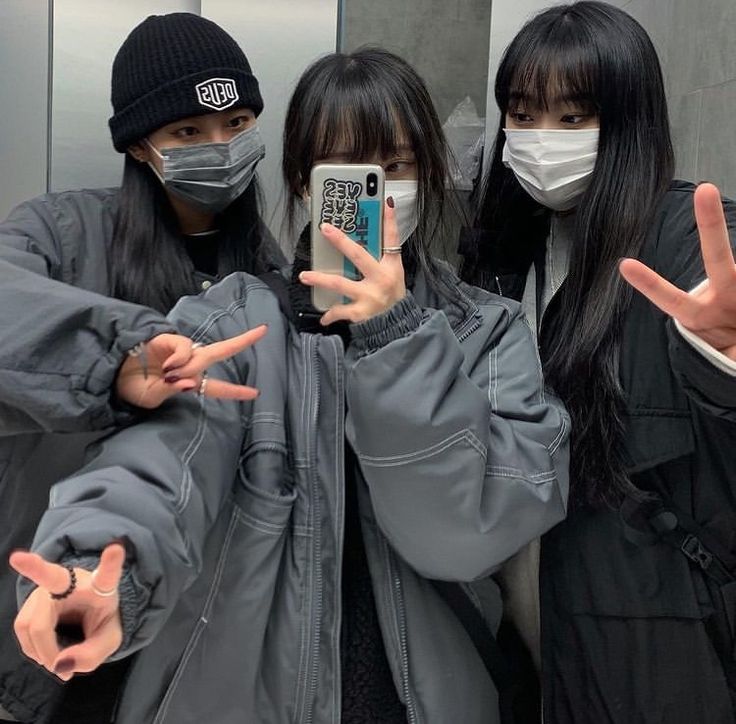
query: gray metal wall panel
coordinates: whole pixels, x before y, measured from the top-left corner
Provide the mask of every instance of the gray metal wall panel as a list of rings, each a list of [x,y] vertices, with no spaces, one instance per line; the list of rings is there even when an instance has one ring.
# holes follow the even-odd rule
[[[271,0],[267,3],[262,0],[202,0],[202,14],[224,27],[239,43],[244,50],[259,82],[264,102],[264,110],[259,119],[260,130],[266,145],[267,155],[259,165],[259,178],[267,203],[265,219],[273,232],[287,248],[290,240],[283,238],[282,217],[283,187],[280,168],[283,126],[287,104],[297,80],[308,64],[320,56],[336,49],[338,10],[338,0]]]
[[[110,78],[112,62],[115,54],[130,30],[148,15],[179,11],[200,12],[200,0],[58,0],[54,0],[52,110],[50,190],[118,185],[122,171],[122,157],[112,149],[107,121],[111,114],[110,97]]]
[[[487,90],[487,75],[486,60],[489,52],[490,0],[423,0],[419,2],[398,3],[393,0],[344,0],[344,10],[342,48],[348,53],[365,44],[379,45],[401,56],[413,65],[426,82],[441,121],[444,122],[455,106],[468,95],[475,104],[481,117],[484,113]]]
[[[48,0],[0,0],[0,7],[0,89],[0,107],[2,111],[2,132],[0,138],[0,220],[18,203],[46,191],[47,180],[48,87],[49,30],[48,23],[49,13]]]

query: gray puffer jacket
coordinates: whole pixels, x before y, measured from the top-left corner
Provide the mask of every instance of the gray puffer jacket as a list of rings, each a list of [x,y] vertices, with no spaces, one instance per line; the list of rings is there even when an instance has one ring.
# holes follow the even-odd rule
[[[12,549],[29,547],[40,518],[47,505],[51,485],[82,466],[87,445],[116,425],[130,421],[130,414],[114,404],[112,389],[118,368],[130,348],[160,333],[177,331],[163,315],[151,309],[110,297],[109,255],[118,200],[118,189],[94,189],[48,194],[19,205],[0,226],[0,561],[0,706],[22,721],[43,724],[48,721],[61,690],[60,681],[21,655],[11,624],[16,614],[16,576],[5,563]],[[190,282],[192,294],[216,280],[195,271]],[[283,258],[272,240],[268,240],[275,259]]]
[[[23,722],[46,723],[61,689],[60,682],[21,655],[11,624],[17,612],[15,590],[16,576],[6,563],[12,549],[29,547],[42,512],[47,508],[50,485],[82,466],[86,447],[92,440],[129,416],[112,404],[111,394],[116,372],[129,348],[160,333],[176,330],[164,316],[150,309],[106,296],[112,292],[108,272],[108,257],[118,193],[113,188],[48,194],[19,205],[0,226],[0,561],[0,705]]]
[[[208,343],[265,323],[270,331],[256,346],[213,368],[210,375],[258,387],[258,399],[244,404],[181,394],[146,420],[106,440],[98,456],[79,474],[57,485],[32,547],[51,561],[95,556],[112,539],[126,540],[130,556],[122,588],[125,641],[117,657],[140,650],[118,707],[118,724],[334,723],[340,720],[341,565],[344,515],[345,438],[357,453],[360,518],[387,658],[410,722],[481,724],[498,721],[496,692],[468,636],[427,579],[463,581],[493,632],[500,614],[499,593],[489,574],[518,549],[565,517],[569,422],[560,404],[545,393],[534,342],[517,304],[450,280],[460,291],[462,302],[451,306],[437,298],[419,276],[412,294],[383,315],[356,326],[346,355],[340,337],[298,332],[282,313],[273,292],[254,277],[236,273],[200,297],[181,300],[170,316],[183,333]]]

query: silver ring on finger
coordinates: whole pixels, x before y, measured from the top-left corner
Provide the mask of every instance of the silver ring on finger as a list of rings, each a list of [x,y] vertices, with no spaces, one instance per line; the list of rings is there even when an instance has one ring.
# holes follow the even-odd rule
[[[95,582],[96,574],[96,570],[92,575],[90,587],[95,594],[102,597],[111,597],[117,594],[118,590],[117,586],[112,589],[108,590],[103,590],[97,587]]]
[[[383,247],[383,253],[386,254],[401,254],[402,250],[402,246],[385,246],[387,247]]]
[[[202,398],[205,394],[208,381],[207,371],[206,370],[202,373],[202,377],[198,391],[198,395]]]

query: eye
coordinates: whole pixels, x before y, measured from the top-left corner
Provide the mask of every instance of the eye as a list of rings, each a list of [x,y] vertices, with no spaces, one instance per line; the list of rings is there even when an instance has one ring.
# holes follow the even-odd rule
[[[171,134],[175,137],[181,139],[188,139],[193,137],[199,134],[199,129],[194,126],[183,126],[172,131]]]
[[[402,175],[412,171],[416,163],[414,159],[394,159],[384,165],[384,170],[386,174],[393,175]]]
[[[528,123],[532,123],[534,120],[532,116],[522,111],[513,111],[508,114],[513,121],[518,124]]]
[[[228,122],[228,127],[235,129],[243,129],[249,125],[254,119],[254,117],[250,115],[240,115],[230,119]]]
[[[576,125],[580,124],[584,122],[590,118],[590,114],[566,114],[560,118],[561,123],[569,125]]]

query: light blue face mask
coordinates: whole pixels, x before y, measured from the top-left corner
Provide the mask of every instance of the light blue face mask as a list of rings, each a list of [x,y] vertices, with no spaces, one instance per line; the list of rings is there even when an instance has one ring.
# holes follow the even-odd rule
[[[253,180],[258,162],[265,156],[265,148],[257,126],[253,126],[227,142],[216,142],[158,149],[146,139],[147,144],[162,161],[162,173],[149,161],[149,165],[167,190],[202,209],[214,213],[221,212],[243,193]]]

